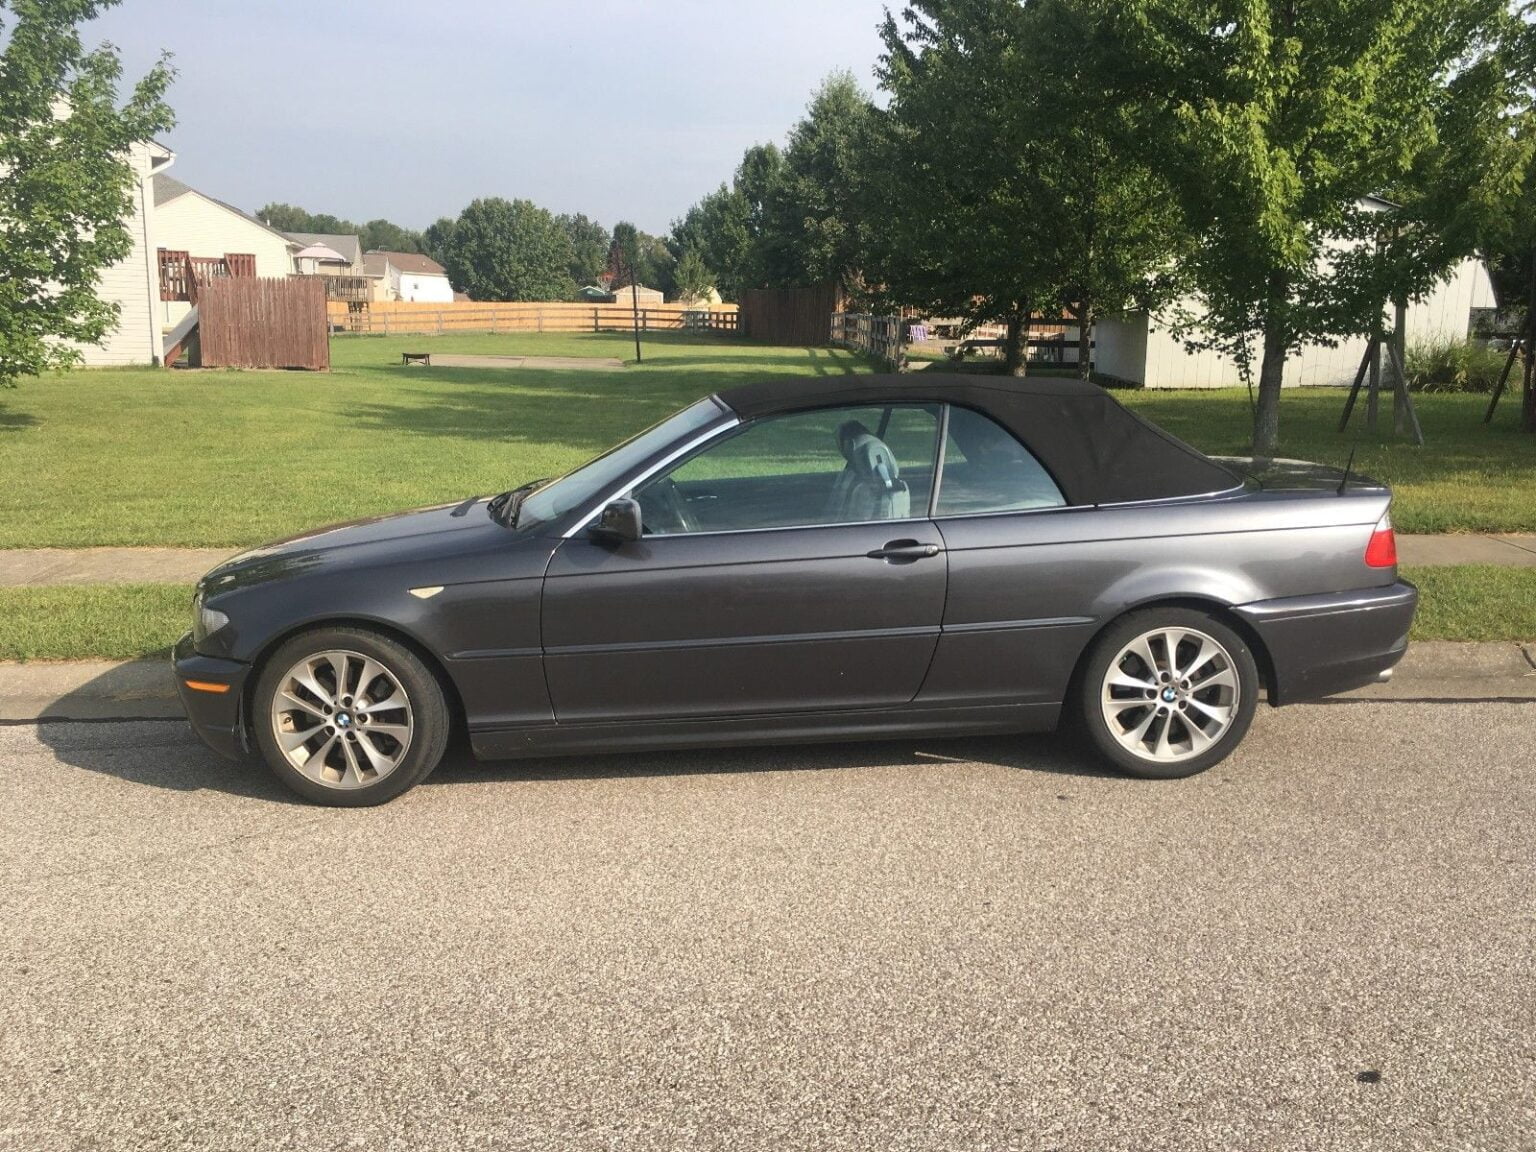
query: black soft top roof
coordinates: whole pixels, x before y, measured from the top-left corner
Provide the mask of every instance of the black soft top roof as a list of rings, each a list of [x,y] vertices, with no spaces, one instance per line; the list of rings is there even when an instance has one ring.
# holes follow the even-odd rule
[[[1070,378],[1006,378],[923,372],[906,375],[851,375],[835,377],[804,377],[746,385],[721,391],[717,398],[744,420],[779,413],[832,406],[940,402],[970,408],[990,416],[1021,440],[1051,473],[1071,505],[1101,504],[1191,496],[1229,490],[1242,483],[1235,475],[1186,444],[1129,411],[1097,384]]]

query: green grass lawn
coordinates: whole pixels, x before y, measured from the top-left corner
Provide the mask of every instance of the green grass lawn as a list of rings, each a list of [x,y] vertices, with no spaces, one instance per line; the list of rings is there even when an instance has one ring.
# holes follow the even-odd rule
[[[532,478],[560,473],[685,404],[724,386],[787,375],[837,375],[868,369],[863,359],[839,350],[768,347],[732,339],[650,335],[644,343],[645,363],[608,374],[558,370],[399,367],[400,351],[634,357],[627,335],[526,335],[422,337],[340,337],[333,341],[334,371],[327,374],[294,372],[91,370],[34,380],[0,396],[0,548],[117,545],[245,546],[321,524],[507,488]]]
[[[190,626],[191,587],[168,585],[33,588],[0,588],[0,660],[122,659],[162,653]],[[1418,584],[1423,595],[1413,634],[1416,640],[1536,640],[1536,568],[1464,567],[1403,569],[1406,577]]]
[[[347,336],[333,340],[334,371],[328,374],[218,371],[94,370],[28,381],[0,397],[0,547],[73,547],[111,544],[240,547],[328,522],[492,491],[568,468],[684,404],[723,386],[791,374],[835,376],[869,366],[846,351],[769,347],[722,337],[654,333],[645,339],[645,362],[619,372],[399,367],[400,351],[634,357],[626,334],[527,335]],[[1281,403],[1285,454],[1341,465],[1358,443],[1356,467],[1395,486],[1395,521],[1401,531],[1536,531],[1536,438],[1515,432],[1512,401],[1491,430],[1481,424],[1483,397],[1427,394],[1417,400],[1429,443],[1424,447],[1333,432],[1344,396],[1330,390],[1288,392]],[[1118,393],[1123,400],[1206,451],[1234,453],[1245,450],[1250,420],[1246,391]]]

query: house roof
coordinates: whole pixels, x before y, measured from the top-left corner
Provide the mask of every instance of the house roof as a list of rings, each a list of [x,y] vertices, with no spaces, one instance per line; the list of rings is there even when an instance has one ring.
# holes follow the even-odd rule
[[[157,173],[151,180],[154,205],[158,207],[188,194],[194,194],[211,203],[288,242],[291,247],[298,247],[290,238],[272,228],[256,217],[226,202],[217,199],[163,173]]]
[[[368,257],[382,257],[397,270],[405,274],[420,275],[446,276],[446,271],[440,264],[425,255],[382,250],[368,252]]]
[[[330,248],[341,255],[351,265],[356,265],[360,262],[362,255],[360,240],[357,235],[346,235],[293,232],[283,234],[289,239],[305,247],[317,244]]]
[[[388,256],[382,252],[370,252],[365,254],[363,260],[364,272],[366,276],[382,277],[387,274]]]

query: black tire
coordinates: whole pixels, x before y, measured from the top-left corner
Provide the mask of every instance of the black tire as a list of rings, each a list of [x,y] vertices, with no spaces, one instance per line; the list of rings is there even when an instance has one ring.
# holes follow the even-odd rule
[[[1112,624],[1093,644],[1076,687],[1073,719],[1096,753],[1125,773],[1145,779],[1176,779],[1198,774],[1225,759],[1248,732],[1262,685],[1252,652],[1239,634],[1214,615],[1192,609],[1169,607],[1134,611]],[[1149,671],[1142,660],[1132,654],[1121,664],[1116,659],[1138,638],[1164,629],[1197,633],[1215,642],[1226,656],[1236,686],[1225,729],[1221,729],[1206,709],[1222,709],[1226,683],[1213,669],[1204,678],[1217,680],[1216,686],[1200,688],[1200,676],[1184,682],[1163,679],[1165,660]],[[1143,709],[1135,707],[1136,691],[1115,687],[1118,698],[1111,705],[1104,702],[1112,663],[1129,679],[1146,678],[1155,692]],[[1151,724],[1144,742],[1136,741],[1143,754],[1131,750],[1113,730],[1105,711],[1117,708],[1125,739],[1132,740],[1143,719]],[[1153,747],[1164,730],[1172,736],[1170,752],[1179,758],[1166,760],[1153,759]],[[1180,653],[1200,652],[1192,636],[1177,648]],[[1162,693],[1170,684],[1178,699],[1165,703]],[[1198,738],[1184,716],[1201,726]],[[1194,656],[1175,656],[1180,665]],[[1220,734],[1211,739],[1206,726]],[[1193,694],[1179,683],[1192,684]],[[1199,738],[1210,742],[1197,749]],[[1221,668],[1220,655],[1211,658]]]
[[[265,763],[283,784],[304,798],[327,806],[362,807],[383,804],[422,782],[441,762],[451,733],[451,714],[442,685],[429,667],[412,650],[386,635],[360,627],[327,627],[305,632],[286,641],[265,660],[251,702],[251,728]],[[346,787],[318,782],[292,763],[280,745],[273,702],[287,674],[304,658],[327,652],[346,652],[375,661],[403,690],[409,706],[408,718],[412,729],[395,766],[375,780]],[[367,738],[360,728],[348,734],[355,747],[358,740]],[[317,734],[315,744],[325,743],[325,736]],[[387,719],[399,719],[398,712]]]

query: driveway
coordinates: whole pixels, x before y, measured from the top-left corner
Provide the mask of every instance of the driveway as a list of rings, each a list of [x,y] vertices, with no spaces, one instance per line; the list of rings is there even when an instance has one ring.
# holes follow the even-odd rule
[[[216,762],[175,722],[0,726],[0,1148],[601,1149],[1511,1149],[1536,1147],[1536,738],[1531,704],[1354,703],[1264,712],[1234,760],[1193,781],[1149,785],[1099,773],[1051,739],[924,742],[473,767],[461,759],[390,807],[350,813],[292,804],[260,770]]]

